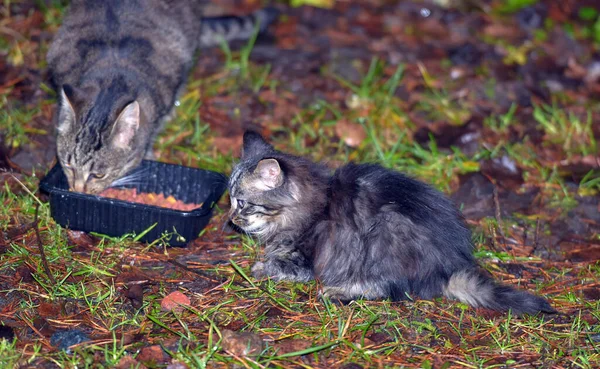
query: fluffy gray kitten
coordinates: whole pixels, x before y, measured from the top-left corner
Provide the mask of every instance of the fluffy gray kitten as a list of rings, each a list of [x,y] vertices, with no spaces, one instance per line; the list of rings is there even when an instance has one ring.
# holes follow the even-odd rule
[[[425,299],[443,296],[457,299],[472,306],[504,311],[511,309],[515,314],[545,312],[556,312],[545,299],[495,282],[479,268],[472,255],[471,234],[457,210],[445,196],[430,186],[399,173],[373,164],[346,164],[332,174],[326,167],[303,158],[277,151],[256,133],[246,132],[241,161],[234,167],[229,184],[231,204],[230,221],[240,230],[257,238],[265,247],[264,260],[253,265],[252,272],[256,278],[268,277],[278,280],[307,281],[316,278],[323,284],[323,296],[344,302],[359,298],[401,300],[410,296]]]
[[[171,113],[178,94],[183,87],[194,60],[194,54],[201,47],[214,45],[223,40],[245,39],[251,36],[258,22],[263,30],[278,15],[274,9],[260,10],[247,17],[234,17],[202,18],[202,12],[207,2],[198,0],[73,0],[47,55],[52,84],[60,96],[56,117],[58,130],[57,153],[71,188],[79,192],[98,193],[137,166],[145,155],[150,154],[154,139]]]

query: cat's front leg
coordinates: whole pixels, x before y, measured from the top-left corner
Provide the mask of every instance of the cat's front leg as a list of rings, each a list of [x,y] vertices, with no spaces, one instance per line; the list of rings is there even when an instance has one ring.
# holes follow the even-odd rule
[[[312,269],[303,255],[296,251],[288,254],[266,255],[264,262],[256,262],[252,268],[252,274],[254,277],[259,279],[268,277],[277,280],[284,280],[300,282],[306,282],[311,280],[314,278]]]

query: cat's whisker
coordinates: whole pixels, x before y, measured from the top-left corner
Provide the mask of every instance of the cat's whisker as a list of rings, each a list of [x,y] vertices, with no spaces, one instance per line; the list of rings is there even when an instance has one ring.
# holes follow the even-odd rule
[[[131,173],[112,182],[109,187],[115,187],[129,185],[138,184],[142,183],[142,179],[148,174],[149,169],[145,168],[146,169],[138,169]]]

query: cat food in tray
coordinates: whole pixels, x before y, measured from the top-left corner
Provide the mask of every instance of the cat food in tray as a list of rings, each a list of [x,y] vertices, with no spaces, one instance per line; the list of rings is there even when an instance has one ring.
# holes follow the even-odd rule
[[[67,180],[59,163],[40,182],[40,189],[50,195],[51,216],[62,226],[70,229],[103,234],[111,236],[121,236],[125,234],[140,234],[151,227],[154,227],[141,237],[140,241],[151,242],[167,234],[171,235],[165,240],[172,246],[181,246],[196,238],[208,222],[212,214],[212,208],[224,192],[226,184],[226,177],[217,172],[152,161],[143,161],[141,165],[135,170],[138,174],[136,183],[118,188],[108,189],[108,197],[87,194],[69,191]],[[124,194],[136,194],[127,200],[122,200]]]

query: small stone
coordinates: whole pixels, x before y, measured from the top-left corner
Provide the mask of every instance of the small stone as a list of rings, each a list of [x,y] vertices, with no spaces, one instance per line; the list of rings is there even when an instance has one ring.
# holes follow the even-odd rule
[[[82,331],[78,329],[73,329],[69,330],[63,330],[55,332],[51,337],[50,340],[51,345],[63,350],[68,354],[72,353],[70,347],[86,341],[89,341],[90,339],[87,334]]]
[[[163,311],[182,311],[184,306],[190,306],[190,299],[186,295],[179,291],[176,291],[171,293],[164,298],[161,303],[161,307]]]

